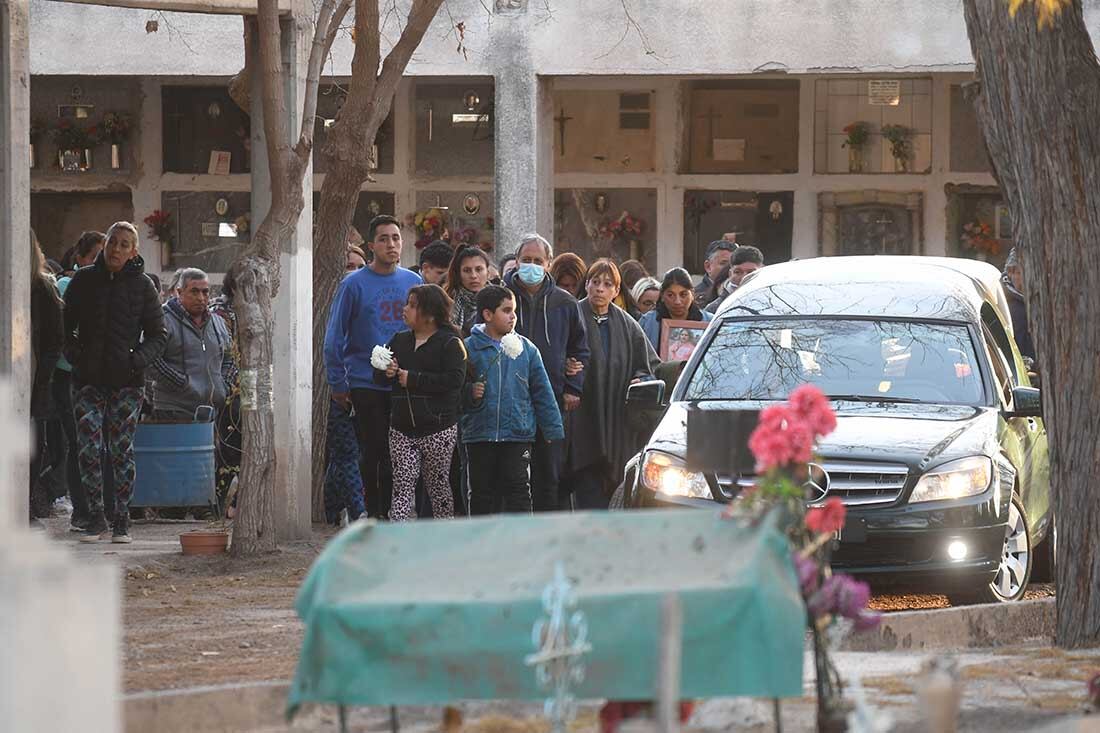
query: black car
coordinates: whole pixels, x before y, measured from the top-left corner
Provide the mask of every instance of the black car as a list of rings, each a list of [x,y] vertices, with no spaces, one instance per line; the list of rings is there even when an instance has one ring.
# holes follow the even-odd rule
[[[689,470],[687,462],[687,415],[694,410],[757,410],[784,399],[800,384],[813,383],[829,397],[837,414],[838,429],[821,441],[805,487],[810,505],[838,496],[848,508],[848,520],[832,559],[835,568],[881,580],[917,581],[960,602],[1017,600],[1023,596],[1040,546],[1052,526],[1046,435],[1041,418],[1039,389],[1033,388],[1008,326],[995,268],[975,262],[958,267],[946,260],[900,257],[832,257],[786,263],[761,269],[725,301],[678,380],[668,405],[659,404],[661,383],[635,385],[627,401],[634,415],[665,411],[648,443],[628,469],[622,500],[627,507],[708,506],[733,500],[756,479],[750,471],[727,473]],[[748,437],[730,435],[731,451]]]

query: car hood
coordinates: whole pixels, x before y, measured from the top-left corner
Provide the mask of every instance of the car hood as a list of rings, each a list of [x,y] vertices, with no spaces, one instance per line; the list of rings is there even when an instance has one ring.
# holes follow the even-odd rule
[[[903,463],[916,472],[923,472],[944,462],[971,455],[994,455],[999,416],[996,408],[922,404],[921,405],[842,402],[832,403],[837,415],[837,429],[820,441],[816,453],[825,458]],[[688,402],[673,402],[652,436],[646,447],[685,457]],[[709,402],[707,409],[758,410],[777,403],[753,401]]]

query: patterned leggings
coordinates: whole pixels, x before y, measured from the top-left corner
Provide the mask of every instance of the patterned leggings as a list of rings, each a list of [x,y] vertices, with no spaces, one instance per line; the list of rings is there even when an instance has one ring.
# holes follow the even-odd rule
[[[82,485],[87,495],[93,515],[103,510],[103,468],[101,458],[104,441],[110,457],[117,495],[112,498],[117,511],[126,512],[136,474],[133,443],[143,401],[143,390],[139,388],[108,389],[87,385],[75,389],[73,409],[77,427],[78,463]]]
[[[454,517],[454,501],[449,479],[450,466],[457,437],[457,425],[421,438],[410,437],[393,428],[389,431],[391,459],[393,470],[393,495],[390,516],[391,521],[408,521],[416,518],[415,497],[417,478],[423,474],[425,488],[431,502],[433,517],[439,519],[449,519]]]

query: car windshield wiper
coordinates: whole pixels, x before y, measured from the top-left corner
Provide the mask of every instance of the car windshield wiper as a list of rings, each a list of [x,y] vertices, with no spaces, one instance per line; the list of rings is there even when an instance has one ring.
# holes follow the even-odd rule
[[[842,395],[834,394],[826,395],[829,400],[840,401],[847,401],[873,403],[921,404],[925,401],[913,398],[851,394]]]

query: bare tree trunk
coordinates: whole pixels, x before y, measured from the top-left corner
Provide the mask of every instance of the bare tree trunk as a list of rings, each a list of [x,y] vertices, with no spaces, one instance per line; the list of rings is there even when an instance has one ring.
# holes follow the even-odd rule
[[[396,89],[412,55],[444,0],[414,0],[401,36],[385,60],[381,62],[379,0],[355,0],[356,43],[348,96],[328,134],[321,153],[326,162],[327,170],[315,219],[313,283],[314,320],[313,327],[314,377],[312,438],[313,460],[312,468],[314,520],[323,520],[323,495],[327,422],[330,394],[325,373],[323,342],[332,301],[344,272],[347,236],[362,185],[369,179],[372,163],[370,152],[378,130],[389,114]]]
[[[240,351],[243,439],[238,498],[240,512],[234,528],[232,554],[242,556],[276,550],[273,491],[278,463],[274,444],[273,377],[273,331],[275,324],[272,303],[279,286],[281,245],[290,237],[304,205],[303,177],[311,152],[318,80],[327,50],[323,34],[332,17],[334,0],[325,0],[320,10],[309,62],[301,132],[296,146],[290,146],[279,14],[277,0],[258,0],[258,16],[245,19],[246,35],[256,34],[258,45],[246,41],[246,52],[258,55],[249,59],[246,67],[261,75],[264,138],[269,161],[272,206],[255,231],[248,247],[232,268],[238,287],[234,299]]]
[[[1100,205],[1100,69],[1083,16],[1081,0],[1071,0],[1048,28],[1040,29],[1034,6],[1028,2],[1011,18],[1006,0],[964,0],[965,16],[980,87],[974,102],[1001,187],[1013,213],[1018,249],[1023,260],[1031,331],[1037,346],[1043,378],[1044,412],[1050,436],[1051,477],[1058,528],[1057,569],[1057,645],[1065,647],[1100,646],[1100,555],[1093,546],[1100,535],[1100,440],[1100,410],[1100,372],[1097,368],[1100,339]]]

